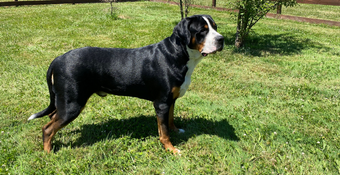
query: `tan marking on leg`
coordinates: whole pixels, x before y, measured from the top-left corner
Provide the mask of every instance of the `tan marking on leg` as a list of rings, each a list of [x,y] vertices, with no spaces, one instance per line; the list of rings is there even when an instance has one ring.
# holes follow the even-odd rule
[[[180,87],[175,86],[175,87],[172,88],[173,99],[177,99],[179,97],[180,91]]]
[[[57,110],[54,110],[53,112],[48,115],[51,120],[52,120],[53,116],[54,118]]]
[[[174,131],[177,132],[178,132],[178,128],[174,125],[174,105],[175,104],[171,105],[169,112],[169,128]]]
[[[52,148],[52,144],[51,144],[53,136],[55,135],[57,131],[58,131],[62,128],[61,123],[62,125],[62,120],[59,119],[56,113],[53,113],[55,114],[51,117],[51,121],[45,125],[42,129],[43,133],[43,140],[44,150],[48,152],[48,153],[50,152]]]
[[[158,116],[157,115],[157,120],[158,130],[159,136],[162,137],[162,135],[160,123]]]
[[[169,111],[169,128],[172,130],[177,132],[178,130],[178,129],[174,124],[174,104],[172,104]],[[179,97],[180,91],[180,87],[176,87],[176,86],[172,88],[173,99],[175,100]]]
[[[166,132],[166,126],[162,125],[158,117],[157,116],[158,129],[160,138],[160,142],[163,144],[166,151],[170,151],[176,154],[180,152],[180,151],[173,146],[170,140],[170,138],[168,132],[167,130]]]

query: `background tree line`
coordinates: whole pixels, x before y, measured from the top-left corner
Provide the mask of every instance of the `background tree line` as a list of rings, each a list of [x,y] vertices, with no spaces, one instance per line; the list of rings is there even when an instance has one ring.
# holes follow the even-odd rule
[[[249,33],[254,25],[261,19],[270,11],[275,9],[279,6],[292,7],[298,4],[295,0],[238,0],[234,1],[230,1],[227,5],[230,9],[237,10],[239,11],[236,13],[232,13],[236,20],[237,26],[235,36],[235,47],[238,48],[242,47],[246,41],[247,36],[248,37]],[[181,19],[188,16],[191,6],[194,2],[194,0],[174,0],[180,6]]]

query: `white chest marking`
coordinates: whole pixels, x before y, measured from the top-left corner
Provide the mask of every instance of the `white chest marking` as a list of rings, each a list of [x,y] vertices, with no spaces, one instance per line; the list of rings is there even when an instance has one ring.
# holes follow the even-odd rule
[[[201,61],[203,57],[199,51],[191,49],[187,47],[187,51],[189,55],[189,61],[187,63],[188,70],[185,76],[185,80],[181,86],[180,88],[179,97],[182,97],[185,93],[189,87],[189,86],[191,82],[191,76],[197,64]]]

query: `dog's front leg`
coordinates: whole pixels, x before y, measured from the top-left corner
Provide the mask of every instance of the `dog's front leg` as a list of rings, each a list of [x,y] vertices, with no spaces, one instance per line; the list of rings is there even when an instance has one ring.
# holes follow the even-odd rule
[[[175,101],[174,101],[170,108],[169,113],[169,126],[170,130],[174,131],[178,133],[184,133],[185,131],[184,129],[180,129],[175,126],[174,121],[174,111]]]
[[[170,108],[172,104],[154,102],[154,106],[156,111],[157,117],[158,130],[160,138],[160,142],[164,145],[164,147],[168,152],[168,150],[176,154],[180,152],[180,150],[176,149],[172,144],[170,140],[169,131],[169,114]]]

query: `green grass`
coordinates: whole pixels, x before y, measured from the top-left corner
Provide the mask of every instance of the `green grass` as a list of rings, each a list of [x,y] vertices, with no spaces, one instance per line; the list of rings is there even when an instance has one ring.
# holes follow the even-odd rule
[[[251,34],[248,42],[242,50],[234,50],[233,43],[236,25],[230,18],[229,13],[210,10],[192,9],[191,14],[210,14],[219,26],[219,30],[226,38],[226,47],[222,52],[206,57],[198,66],[193,74],[191,86],[185,96],[177,101],[175,111],[175,124],[186,130],[185,134],[170,133],[174,145],[182,151],[182,156],[175,156],[164,151],[158,139],[156,120],[152,103],[135,98],[112,96],[101,98],[95,95],[91,97],[83,113],[74,121],[56,134],[53,143],[55,152],[48,154],[42,150],[41,127],[49,121],[48,117],[26,122],[29,116],[47,107],[49,100],[45,76],[49,64],[55,57],[71,49],[87,46],[134,48],[157,42],[170,35],[180,18],[177,6],[147,2],[115,4],[119,7],[120,20],[112,20],[109,15],[109,4],[52,5],[42,6],[0,8],[0,169],[0,174],[107,174],[112,173],[145,174],[340,174],[340,109],[339,105],[340,85],[340,31],[338,27],[302,23],[286,20],[263,19],[254,28],[255,33]]]
[[[335,21],[340,21],[340,6],[323,5],[307,4],[298,4],[297,6],[293,7],[283,7],[282,10],[282,14],[284,15],[299,16],[303,17],[321,19]],[[271,12],[274,13],[276,13],[276,11]]]

